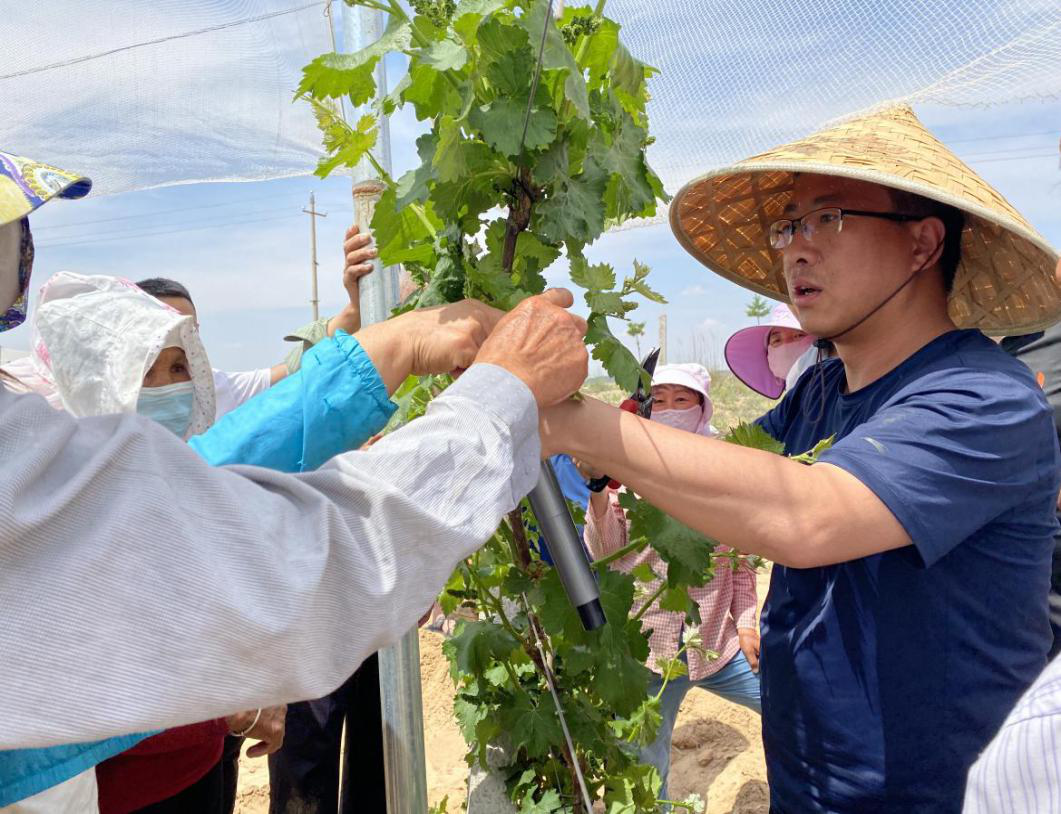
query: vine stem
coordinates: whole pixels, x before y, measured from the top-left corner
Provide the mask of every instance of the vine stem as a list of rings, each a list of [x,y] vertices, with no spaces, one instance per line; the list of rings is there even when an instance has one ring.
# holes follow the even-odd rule
[[[620,559],[628,554],[640,551],[647,546],[647,540],[639,540],[628,544],[607,555],[592,562],[592,567],[597,568],[602,568]]]
[[[468,571],[481,596],[486,597],[490,600],[485,603],[489,610],[497,614],[502,625],[520,644],[525,650],[528,649],[529,645],[522,635],[516,629],[508,618],[504,610],[501,602],[496,600],[494,596],[482,582],[474,568],[469,568]]]
[[[648,599],[636,615],[632,617],[632,621],[640,621],[651,606],[657,601],[667,588],[665,580],[659,587]]]

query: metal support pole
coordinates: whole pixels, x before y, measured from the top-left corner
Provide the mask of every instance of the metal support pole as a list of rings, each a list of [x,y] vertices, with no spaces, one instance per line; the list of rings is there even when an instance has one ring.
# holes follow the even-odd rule
[[[660,349],[659,364],[667,364],[667,318],[665,312],[659,316],[659,340],[658,344]]]
[[[382,710],[387,814],[424,814],[427,810],[427,791],[418,631],[414,627],[397,644],[379,652],[380,701]],[[397,267],[382,268],[377,258],[375,270],[361,281],[361,310],[363,325],[386,319],[399,300],[399,271]],[[345,51],[357,51],[377,40],[383,31],[383,15],[378,10],[342,5],[342,44]],[[366,163],[355,175],[353,192],[356,224],[364,231],[368,231],[375,205],[384,188]],[[388,122],[382,118],[376,158],[387,172],[392,171]],[[384,59],[380,60],[376,72],[378,94],[387,93]]]
[[[311,229],[311,297],[312,317],[315,322],[319,317],[318,270],[316,228],[316,217],[326,217],[327,213],[318,212],[315,208],[315,200],[314,195],[311,191],[309,208],[302,211],[310,215]]]

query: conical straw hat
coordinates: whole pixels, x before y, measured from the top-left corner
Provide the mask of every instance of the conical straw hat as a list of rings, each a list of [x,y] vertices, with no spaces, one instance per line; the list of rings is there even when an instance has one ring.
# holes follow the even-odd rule
[[[1061,318],[1061,284],[1054,278],[1058,254],[1008,202],[926,130],[909,107],[901,106],[862,116],[698,178],[681,189],[669,208],[672,230],[686,250],[713,271],[749,289],[778,300],[788,301],[779,254],[769,246],[768,225],[784,216],[783,211],[792,196],[794,173],[800,172],[856,178],[920,195],[961,209],[966,215],[959,264],[948,306],[955,324],[995,334],[1026,333],[1046,328]]]

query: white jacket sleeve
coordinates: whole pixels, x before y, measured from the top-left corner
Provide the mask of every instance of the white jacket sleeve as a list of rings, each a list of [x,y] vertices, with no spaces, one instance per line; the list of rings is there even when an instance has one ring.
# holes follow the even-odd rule
[[[57,412],[37,396],[0,395],[0,749],[79,741],[220,717],[238,710],[322,696],[343,682],[367,656],[400,637],[430,605],[457,562],[473,553],[536,481],[540,454],[535,401],[522,382],[496,366],[476,365],[430,407],[428,414],[363,452],[342,454],[314,473],[287,475],[253,467],[211,468],[174,436],[150,421],[131,415],[76,420]]]

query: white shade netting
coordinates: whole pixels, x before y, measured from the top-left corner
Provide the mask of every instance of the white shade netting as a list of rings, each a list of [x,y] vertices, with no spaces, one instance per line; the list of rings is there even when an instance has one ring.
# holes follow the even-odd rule
[[[336,16],[358,14],[339,3],[280,0],[180,0],[23,3],[7,0],[3,3],[0,84],[4,113],[0,123],[0,148],[91,174],[98,194],[205,180],[254,180],[309,173],[319,157],[319,138],[309,107],[292,101],[302,65],[331,47],[329,6]],[[809,132],[832,119],[884,103],[900,101],[953,105],[987,105],[1061,97],[1061,4],[1053,0],[889,0],[871,3],[842,0],[611,0],[604,11],[624,25],[623,36],[632,53],[662,71],[652,82],[652,162],[670,192],[698,173]]]

